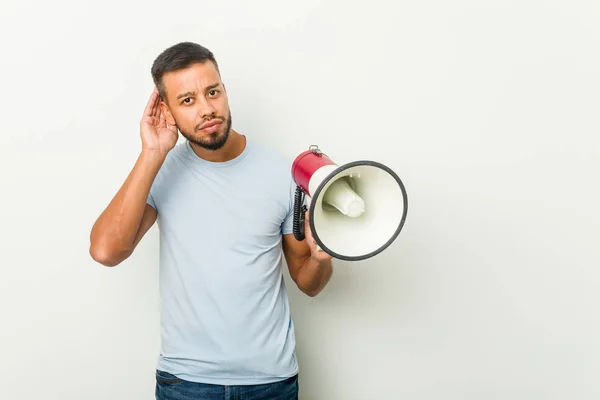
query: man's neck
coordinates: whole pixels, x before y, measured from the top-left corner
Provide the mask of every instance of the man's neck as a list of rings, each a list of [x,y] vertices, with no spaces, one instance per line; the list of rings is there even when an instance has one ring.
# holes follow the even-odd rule
[[[229,161],[239,156],[245,148],[246,144],[246,137],[231,129],[228,139],[224,146],[217,150],[208,150],[190,142],[191,147],[197,156],[207,161],[214,162],[224,162]]]

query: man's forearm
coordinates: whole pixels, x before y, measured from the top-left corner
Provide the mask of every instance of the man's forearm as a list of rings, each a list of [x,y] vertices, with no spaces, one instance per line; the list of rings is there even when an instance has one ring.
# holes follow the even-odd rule
[[[303,292],[312,297],[320,293],[327,284],[331,277],[333,270],[331,259],[322,261],[317,260],[311,256],[309,256],[302,265],[302,266],[298,275],[297,284],[298,286]]]
[[[134,167],[118,192],[93,226],[90,238],[90,251],[99,258],[117,258],[123,253],[128,251],[132,245],[143,215],[148,194],[151,186],[164,160],[164,155],[151,151],[143,151],[139,156]]]

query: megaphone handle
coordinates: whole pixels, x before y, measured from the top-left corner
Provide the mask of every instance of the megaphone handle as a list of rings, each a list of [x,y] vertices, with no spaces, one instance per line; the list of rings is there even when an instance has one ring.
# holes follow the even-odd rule
[[[306,205],[303,204],[305,195],[303,191],[300,186],[297,186],[296,189],[294,201],[293,220],[293,233],[296,240],[301,241],[305,239],[305,213],[307,209]]]

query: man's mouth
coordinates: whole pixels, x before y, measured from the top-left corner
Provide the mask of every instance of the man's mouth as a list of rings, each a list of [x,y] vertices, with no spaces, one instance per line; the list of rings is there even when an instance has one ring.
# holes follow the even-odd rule
[[[199,130],[208,133],[212,133],[216,131],[218,129],[222,122],[222,120],[218,119],[206,123],[201,126]]]

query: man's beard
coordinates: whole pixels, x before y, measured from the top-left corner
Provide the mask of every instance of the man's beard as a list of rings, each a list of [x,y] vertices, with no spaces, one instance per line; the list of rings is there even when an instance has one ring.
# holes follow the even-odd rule
[[[194,138],[193,135],[186,131],[179,129],[181,133],[188,141],[205,149],[214,151],[219,149],[225,145],[228,139],[230,133],[232,120],[231,116],[231,112],[229,112],[229,116],[226,120],[222,117],[214,117],[213,120],[217,119],[225,122],[224,131],[222,134],[220,131],[223,126],[223,122],[218,130],[206,136],[198,138]],[[196,132],[200,131],[200,124],[194,128]]]

